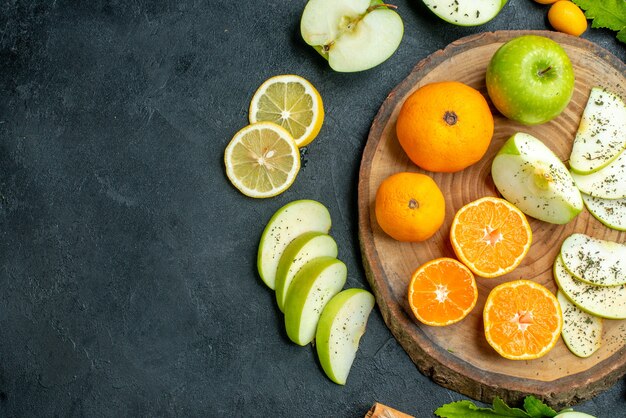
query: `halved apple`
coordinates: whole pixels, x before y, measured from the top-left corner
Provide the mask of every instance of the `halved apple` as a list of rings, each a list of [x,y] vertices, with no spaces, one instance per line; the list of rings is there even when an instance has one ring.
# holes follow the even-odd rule
[[[582,195],[585,205],[591,214],[603,224],[610,228],[622,231],[626,231],[626,198],[618,199],[604,199],[591,196],[583,193]]]
[[[560,290],[577,306],[585,312],[604,318],[611,319],[626,319],[626,285],[612,286],[597,286],[588,284],[577,279],[569,273],[564,264],[562,259],[559,255],[555,260],[554,267],[554,277]]]
[[[491,172],[494,183],[503,197],[528,215],[543,221],[556,224],[564,224],[570,221],[582,211],[583,205],[582,197],[567,169],[561,161],[543,142],[527,133],[516,133],[506,141],[493,160]]]
[[[563,340],[570,351],[577,356],[585,358],[590,356],[601,347],[603,323],[601,318],[590,314],[580,309],[566,297],[560,289],[557,293],[557,299],[560,304],[563,316],[563,328],[561,334]]]
[[[329,235],[319,232],[312,231],[303,234],[293,240],[285,249],[280,259],[277,270],[275,286],[276,298],[279,309],[284,311],[284,304],[288,291],[293,279],[299,270],[309,261],[315,258],[324,256],[337,257],[338,253],[337,245],[334,239]]]
[[[626,147],[626,106],[619,96],[601,87],[594,87],[591,91],[575,137],[569,162],[570,168],[578,174],[588,174],[598,171],[612,162]]]
[[[403,23],[400,16],[386,4],[379,0],[309,0],[304,9],[301,19],[301,34],[305,42],[313,47],[326,59],[333,70],[340,72],[352,72],[366,70],[380,64],[389,58],[399,46],[403,35]]]
[[[331,219],[328,209],[322,204],[313,200],[298,200],[287,204],[276,211],[266,226],[261,237],[257,257],[257,266],[259,274],[264,283],[271,289],[275,289],[275,278],[280,258],[288,244],[298,236],[306,232],[315,231],[326,233],[331,229]]]
[[[598,239],[581,233],[574,233],[565,239],[562,244],[560,253],[566,269],[576,278],[589,284],[600,286],[614,286],[626,284],[626,245],[620,243]]]
[[[501,10],[506,4],[508,0],[457,0],[453,1],[447,0],[424,0],[424,4],[435,14],[440,18],[450,23],[461,26],[475,26],[483,24],[493,19]]]
[[[583,175],[576,173],[572,170],[571,174],[574,181],[579,190],[584,193],[592,196],[607,199],[617,199],[626,198],[626,151],[622,151],[617,157],[607,165],[595,172]]]
[[[366,290],[353,288],[342,291],[333,297],[328,303],[322,312],[317,328],[316,337],[316,347],[320,363],[327,376],[334,382],[341,385],[345,384],[356,355],[361,337],[365,332],[367,321],[375,303],[374,296]]]
[[[347,269],[344,263],[333,257],[318,257],[308,262],[295,276],[288,291],[284,306],[285,325],[288,337],[297,344],[303,346],[309,343],[314,339],[319,319],[322,312],[329,300],[343,288],[347,277]]]

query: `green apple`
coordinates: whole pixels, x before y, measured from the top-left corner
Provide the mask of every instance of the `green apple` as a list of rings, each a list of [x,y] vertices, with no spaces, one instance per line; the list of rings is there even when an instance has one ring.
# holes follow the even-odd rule
[[[379,0],[309,0],[305,7],[302,15],[300,28],[302,37],[306,43],[314,47],[323,57],[327,59],[331,68],[339,72],[352,72],[366,70],[378,65],[385,61],[393,54],[400,44],[403,34],[403,23],[401,17],[388,5]]]
[[[303,234],[293,240],[285,249],[279,261],[276,276],[275,288],[277,304],[280,310],[284,311],[284,304],[288,291],[293,279],[299,270],[309,261],[315,258],[324,256],[337,257],[338,253],[337,245],[334,239],[329,235],[319,232],[312,231]]]
[[[595,172],[582,175],[577,173],[572,170],[571,173],[575,183],[581,192],[596,197],[607,199],[619,199],[626,198],[626,151],[622,151],[612,162]]]
[[[601,87],[593,87],[586,105],[574,140],[569,162],[570,168],[575,172],[582,175],[593,173],[605,167],[617,158],[626,148],[626,106],[619,96]]]
[[[581,233],[573,233],[562,242],[560,253],[566,269],[576,278],[589,284],[600,286],[614,286],[626,284],[626,244],[598,239]]]
[[[323,369],[329,378],[334,382],[341,385],[345,384],[356,355],[361,337],[365,333],[367,321],[375,303],[375,297],[367,290],[353,288],[342,291],[333,297],[328,303],[322,312],[317,328],[315,340],[318,357]]]
[[[566,268],[560,255],[555,260],[553,273],[559,289],[577,306],[585,312],[604,318],[611,319],[626,319],[626,285],[612,286],[598,286],[589,284],[579,280],[570,274]]]
[[[601,347],[603,323],[601,318],[583,311],[570,301],[560,289],[557,293],[557,299],[561,307],[563,318],[563,326],[561,335],[566,345],[571,352],[579,357],[585,358],[590,356]]]
[[[626,198],[618,199],[606,199],[594,197],[583,193],[582,195],[585,205],[591,214],[603,224],[610,228],[621,231],[626,231]]]
[[[327,208],[322,204],[313,200],[298,200],[287,204],[276,211],[267,224],[261,236],[257,257],[257,266],[260,277],[269,288],[274,289],[276,274],[280,258],[288,244],[294,239],[305,232],[314,231],[328,233],[331,227],[331,218]]]
[[[567,106],[573,93],[575,76],[572,65],[564,49],[556,42],[546,37],[534,35],[523,35],[506,42],[495,52],[487,68],[486,83],[488,94],[496,108],[507,118],[528,125],[540,124],[551,120],[560,114]]]
[[[555,224],[564,224],[570,221],[580,213],[583,208],[583,201],[580,193],[574,184],[569,172],[561,161],[542,141],[526,133],[517,133],[508,139],[496,155],[492,163],[491,173],[495,185],[504,198],[512,203],[526,214],[540,220]]]
[[[457,0],[453,1],[447,0],[423,0],[425,5],[435,14],[440,18],[450,23],[461,26],[475,26],[483,24],[493,19],[501,10],[506,4],[508,0]]]
[[[319,319],[322,312],[329,300],[343,288],[347,277],[347,269],[344,263],[333,257],[318,257],[310,261],[300,269],[291,283],[284,306],[284,317],[287,334],[290,339],[297,344],[303,346],[309,343],[314,339]]]
[[[554,417],[557,418],[596,418],[595,416],[587,414],[582,412],[574,411],[566,411],[564,412],[559,413]]]

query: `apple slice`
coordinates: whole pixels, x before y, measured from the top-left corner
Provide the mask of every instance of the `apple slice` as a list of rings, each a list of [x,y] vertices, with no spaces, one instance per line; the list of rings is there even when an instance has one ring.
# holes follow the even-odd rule
[[[617,230],[626,231],[626,198],[618,199],[604,199],[582,194],[585,205],[591,214],[602,223],[608,227]]]
[[[560,253],[566,269],[577,279],[592,285],[603,286],[614,286],[626,284],[626,245],[614,242],[597,239],[581,233],[574,233],[565,239],[562,244]]]
[[[603,323],[601,318],[583,311],[570,301],[560,289],[557,293],[557,299],[560,304],[563,316],[563,327],[561,335],[566,345],[571,352],[577,356],[585,358],[590,356],[601,347]]]
[[[331,229],[331,219],[327,208],[319,202],[312,200],[298,200],[287,204],[276,211],[266,226],[261,237],[257,257],[257,266],[259,274],[264,283],[271,289],[275,289],[275,279],[279,261],[282,254],[289,243],[298,236],[306,232],[315,231],[326,233]]]
[[[506,141],[493,160],[491,172],[494,183],[502,196],[528,215],[543,221],[555,224],[565,224],[574,218],[583,209],[583,201],[580,193],[574,184],[568,170],[557,156],[545,145],[538,139],[526,133],[516,133]]]
[[[579,190],[584,193],[596,197],[607,199],[617,199],[626,198],[626,152],[622,151],[614,160],[604,167],[590,174],[581,175],[576,173],[572,170],[571,174],[574,181]]]
[[[568,272],[560,255],[555,259],[554,268],[554,277],[560,290],[577,306],[584,311],[590,314],[609,319],[626,319],[626,285],[612,286],[597,286],[588,284],[577,279]]]
[[[403,23],[400,16],[386,4],[379,0],[309,0],[304,9],[301,19],[301,34],[305,42],[315,48],[323,57],[327,59],[331,68],[339,72],[352,72],[366,70],[380,64],[389,58],[399,46],[403,35]]]
[[[446,0],[424,0],[424,4],[436,15],[440,18],[450,23],[461,26],[475,26],[483,24],[493,19],[501,10],[506,4],[508,0],[458,0],[454,1]]]
[[[316,347],[319,359],[323,369],[329,378],[334,382],[341,385],[345,384],[356,355],[361,337],[365,332],[367,321],[375,303],[374,296],[366,290],[353,288],[342,291],[333,297],[328,303],[322,312],[317,328],[316,337]]]
[[[315,258],[325,256],[336,258],[338,254],[338,248],[334,239],[329,235],[319,232],[312,231],[303,234],[293,240],[285,249],[279,261],[276,276],[275,288],[277,304],[280,310],[284,311],[284,303],[290,286],[294,277],[301,268],[309,261]]]
[[[619,96],[601,87],[593,87],[582,116],[574,141],[569,163],[571,169],[578,174],[589,174],[595,172],[611,163],[626,147],[626,106]]]
[[[297,344],[303,346],[309,343],[314,339],[319,319],[322,312],[329,300],[343,288],[347,277],[347,269],[344,263],[334,257],[319,257],[308,262],[295,276],[290,286],[284,306],[285,325],[288,337]]]

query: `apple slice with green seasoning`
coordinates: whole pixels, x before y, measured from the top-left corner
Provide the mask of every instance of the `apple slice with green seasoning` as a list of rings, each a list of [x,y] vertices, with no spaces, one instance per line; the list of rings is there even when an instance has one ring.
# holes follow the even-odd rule
[[[508,0],[458,0],[454,1],[448,0],[424,0],[424,4],[436,15],[447,22],[461,26],[475,26],[483,24],[493,19],[501,10],[506,4]]]
[[[337,257],[338,253],[338,248],[334,239],[327,234],[319,232],[307,232],[294,239],[285,249],[279,261],[276,276],[275,290],[277,303],[280,310],[283,311],[286,297],[290,286],[294,277],[301,268],[309,261],[315,258],[324,256]]]
[[[559,255],[555,260],[553,274],[559,288],[573,303],[585,312],[604,318],[611,319],[626,319],[626,285],[612,286],[597,286],[588,284],[577,279],[569,273],[564,264],[562,259]]]
[[[560,289],[557,293],[557,299],[560,304],[563,317],[563,328],[561,334],[563,340],[570,351],[574,354],[579,357],[585,358],[590,356],[601,347],[603,323],[601,318],[590,314],[582,310],[569,300]]]
[[[607,199],[619,199],[626,198],[626,152],[622,151],[610,164],[590,174],[579,174],[571,170],[572,177],[576,185],[581,192],[592,196]]]
[[[318,257],[308,262],[295,276],[290,286],[284,306],[284,317],[287,335],[294,343],[303,346],[309,343],[314,339],[319,319],[324,308],[332,297],[341,291],[346,281],[347,275],[347,269],[344,263],[333,257]]]
[[[334,382],[344,386],[357,353],[360,340],[366,329],[367,321],[375,303],[375,297],[367,290],[353,288],[342,291],[333,297],[328,303],[322,312],[316,331],[316,348],[321,365],[328,377]]]
[[[560,253],[566,269],[576,278],[589,284],[600,286],[614,286],[626,284],[626,245],[615,242],[598,239],[581,233],[574,233],[565,239],[562,244]]]
[[[582,194],[585,205],[591,214],[603,224],[610,228],[621,231],[626,231],[626,198],[618,199],[604,199]]]
[[[312,200],[296,200],[285,205],[276,211],[267,224],[261,236],[257,257],[257,266],[259,274],[264,283],[271,289],[275,289],[275,279],[280,258],[288,244],[294,239],[305,232],[314,231],[328,233],[331,227],[331,218],[328,210],[322,203]]]
[[[582,211],[583,205],[581,194],[575,186],[567,169],[561,161],[542,141],[526,133],[516,133],[506,141],[495,157],[492,163],[491,173],[495,185],[504,198],[515,205],[523,212],[528,215],[543,221],[555,224],[564,224],[570,221]]]
[[[569,162],[570,168],[578,174],[588,174],[598,171],[612,162],[626,147],[626,106],[623,101],[618,95],[600,87],[594,87],[591,91],[575,137]]]

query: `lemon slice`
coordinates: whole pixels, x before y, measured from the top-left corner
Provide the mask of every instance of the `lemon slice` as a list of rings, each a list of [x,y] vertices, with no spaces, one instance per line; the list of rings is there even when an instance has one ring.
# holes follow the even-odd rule
[[[300,167],[300,157],[299,150],[290,134],[282,127],[270,122],[259,122],[247,126],[236,133],[226,148],[224,158],[227,176],[234,186],[244,194],[254,198],[265,198],[275,196],[288,189],[295,179]]]
[[[310,143],[319,134],[324,118],[324,112],[322,100],[320,94],[310,82],[298,75],[278,75],[267,80],[257,89],[251,101],[249,112],[250,123],[265,121],[273,122],[285,128],[293,137],[298,147],[302,147]]]

